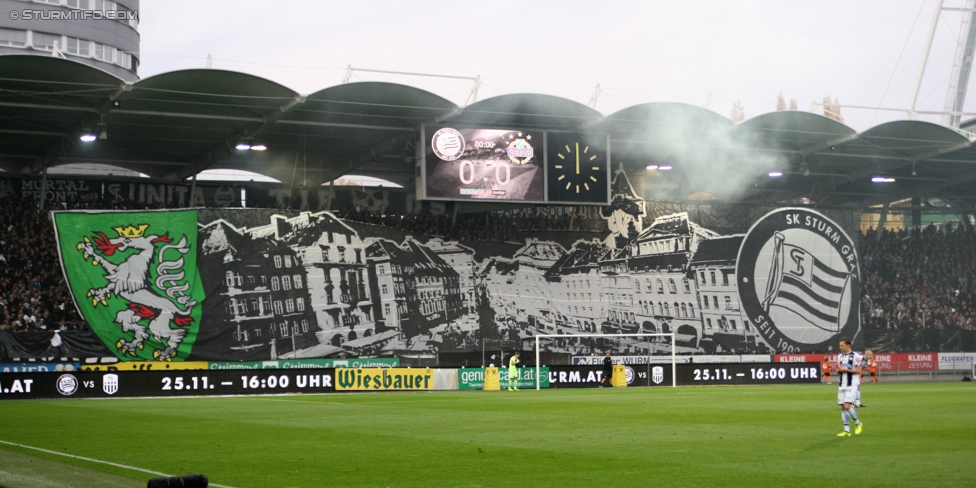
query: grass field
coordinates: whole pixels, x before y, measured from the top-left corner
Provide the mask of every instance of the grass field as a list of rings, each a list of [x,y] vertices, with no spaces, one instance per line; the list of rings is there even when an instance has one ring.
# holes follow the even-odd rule
[[[22,401],[0,403],[0,486],[7,488],[49,486],[144,486],[151,474],[92,461],[97,460],[169,474],[206,473],[214,484],[233,487],[404,486],[559,486],[752,486],[821,487],[846,482],[859,488],[913,486],[976,486],[976,386],[962,382],[882,384],[864,386],[863,435],[847,438],[835,437],[842,428],[834,385],[603,389],[506,392],[455,392],[206,398]],[[11,445],[10,442],[91,459],[86,461]]]

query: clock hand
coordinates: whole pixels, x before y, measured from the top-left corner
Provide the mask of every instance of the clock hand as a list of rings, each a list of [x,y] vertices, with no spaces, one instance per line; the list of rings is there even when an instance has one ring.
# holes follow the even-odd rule
[[[580,174],[579,153],[579,146],[578,141],[575,145],[576,152],[576,174]]]

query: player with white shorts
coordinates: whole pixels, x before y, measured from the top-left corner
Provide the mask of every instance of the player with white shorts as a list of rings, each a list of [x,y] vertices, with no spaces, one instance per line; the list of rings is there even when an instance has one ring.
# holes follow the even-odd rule
[[[851,435],[849,422],[852,418],[855,422],[854,435],[862,433],[862,425],[856,413],[854,405],[856,401],[864,357],[859,353],[852,351],[850,338],[841,339],[839,346],[841,351],[837,358],[839,378],[838,403],[842,410],[842,418],[844,425],[844,431],[836,435],[840,437],[847,437]]]

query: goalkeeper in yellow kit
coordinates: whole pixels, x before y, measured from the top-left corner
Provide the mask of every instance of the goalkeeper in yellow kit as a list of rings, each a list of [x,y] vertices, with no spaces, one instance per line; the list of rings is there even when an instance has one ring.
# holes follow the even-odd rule
[[[508,391],[520,391],[517,387],[517,383],[519,376],[517,366],[520,361],[520,352],[515,352],[513,356],[510,358],[509,365],[509,374]]]

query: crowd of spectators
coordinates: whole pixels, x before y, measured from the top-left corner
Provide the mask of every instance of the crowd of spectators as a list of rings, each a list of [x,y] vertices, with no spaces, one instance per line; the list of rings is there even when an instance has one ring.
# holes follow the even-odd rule
[[[924,328],[947,329],[976,329],[976,236],[971,228],[949,224],[941,228],[929,225],[922,230],[882,231],[880,237],[871,229],[862,238],[861,250],[862,264],[862,322],[874,329],[917,329]]]
[[[23,331],[33,330],[74,329],[82,326],[83,322],[78,315],[65,286],[51,225],[46,215],[38,210],[34,201],[7,199],[0,200],[0,330]]]

